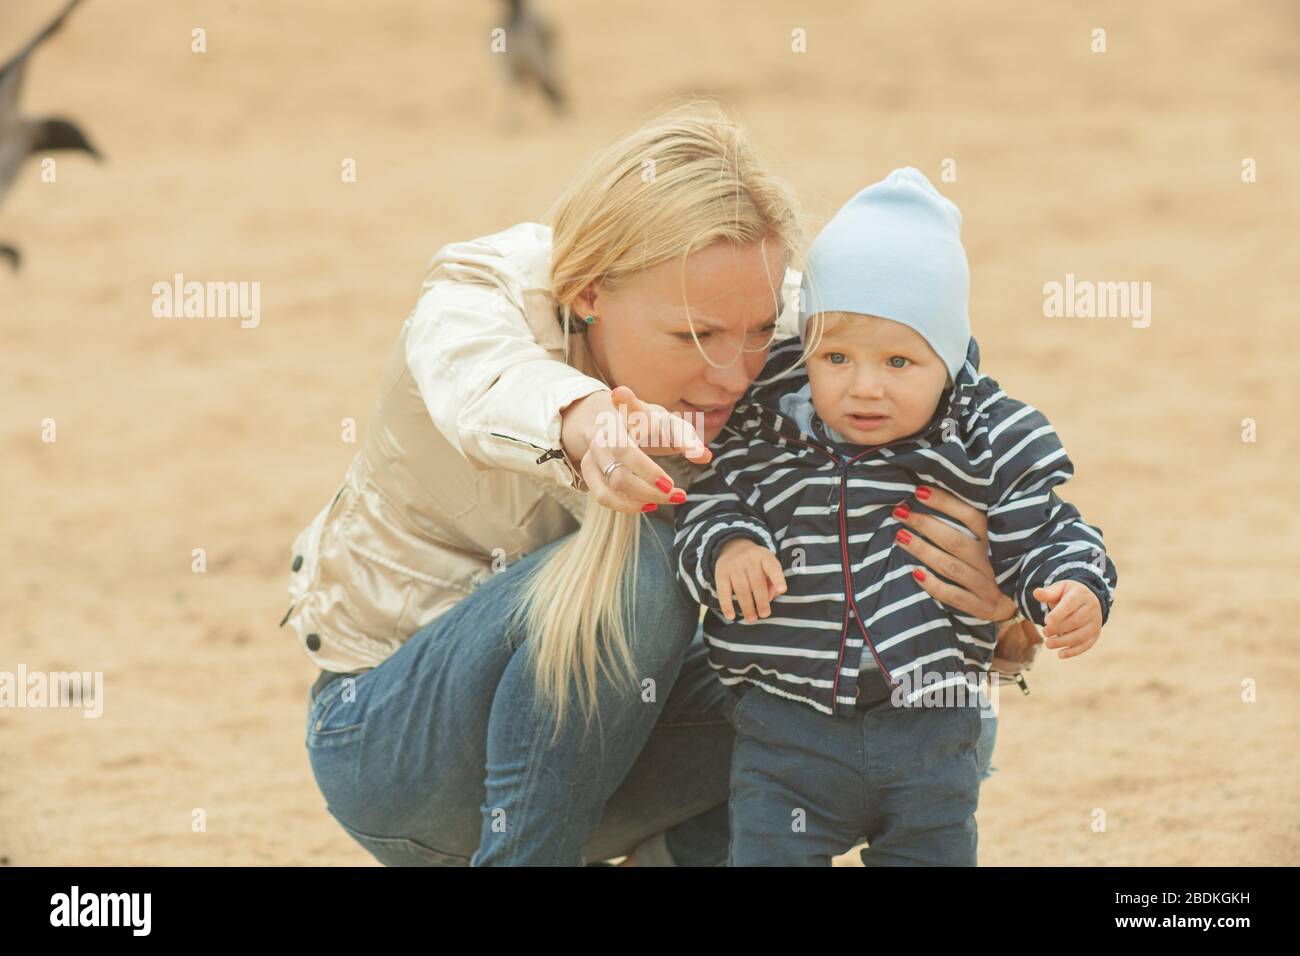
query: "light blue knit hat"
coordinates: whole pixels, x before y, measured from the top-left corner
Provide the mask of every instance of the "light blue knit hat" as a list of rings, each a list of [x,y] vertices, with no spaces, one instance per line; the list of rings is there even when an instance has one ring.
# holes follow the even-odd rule
[[[811,246],[802,280],[798,332],[803,341],[809,317],[821,312],[844,311],[884,317],[910,327],[923,336],[946,365],[954,381],[966,358],[971,331],[968,313],[969,267],[960,239],[961,213],[955,204],[941,195],[918,169],[907,167],[894,170],[883,180],[862,189],[823,228]]]

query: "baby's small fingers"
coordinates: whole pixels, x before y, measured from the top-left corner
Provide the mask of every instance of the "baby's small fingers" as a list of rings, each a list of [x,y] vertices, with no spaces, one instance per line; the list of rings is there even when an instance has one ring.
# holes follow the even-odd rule
[[[729,576],[722,574],[717,574],[718,584],[719,601],[725,618],[729,621],[734,621],[733,595]]]
[[[781,566],[780,561],[774,554],[770,554],[764,559],[763,566],[772,588],[772,594],[778,594],[785,593],[788,589]]]
[[[1090,622],[1082,626],[1074,629],[1054,639],[1049,645],[1054,648],[1059,647],[1067,650],[1075,649],[1084,644],[1090,645],[1096,638],[1099,633],[1099,629],[1094,623]]]
[[[755,600],[756,607],[759,617],[765,618],[770,616],[771,612],[768,596],[768,583],[761,565],[756,562],[747,566],[746,573],[751,593]]]
[[[757,615],[752,594],[750,593],[748,580],[739,572],[736,579],[733,583],[736,599],[739,605],[744,619],[746,623],[754,623],[757,619]]]
[[[1064,649],[1057,656],[1062,659],[1077,656],[1089,650],[1097,641],[1100,635],[1099,630],[1090,638],[1082,642],[1075,646]]]
[[[1083,605],[1075,608],[1071,611],[1062,612],[1059,607],[1045,618],[1044,636],[1051,639],[1046,645],[1050,647],[1059,646],[1065,635],[1081,627],[1088,622],[1093,609]]]

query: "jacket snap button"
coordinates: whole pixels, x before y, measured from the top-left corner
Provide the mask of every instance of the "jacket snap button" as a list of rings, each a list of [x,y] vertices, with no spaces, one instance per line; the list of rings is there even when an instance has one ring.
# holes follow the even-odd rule
[[[323,726],[323,720],[318,720],[315,722],[314,729],[319,732]]]
[[[292,565],[292,569],[295,573],[301,568],[303,561],[302,555],[297,555],[294,559]]]
[[[309,650],[315,651],[319,649],[321,644],[319,635],[315,633],[307,634],[306,644]]]

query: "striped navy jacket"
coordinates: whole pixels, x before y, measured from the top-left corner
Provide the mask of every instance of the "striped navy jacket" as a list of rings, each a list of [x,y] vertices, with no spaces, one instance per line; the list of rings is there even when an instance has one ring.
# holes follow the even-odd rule
[[[711,664],[725,685],[745,681],[828,714],[852,713],[859,679],[884,681],[909,702],[957,682],[974,689],[991,664],[998,626],[965,615],[929,596],[911,576],[919,562],[894,542],[900,524],[891,511],[921,483],[943,488],[987,514],[991,561],[1000,587],[1040,627],[1049,608],[1031,597],[1034,589],[1062,578],[1079,579],[1099,596],[1104,620],[1108,617],[1118,578],[1099,529],[1084,522],[1075,507],[1059,498],[1053,488],[1073,476],[1073,466],[1050,423],[1037,409],[1008,397],[993,379],[979,373],[979,348],[972,338],[964,366],[921,433],[884,445],[870,447],[834,442],[814,413],[809,434],[780,410],[780,398],[808,384],[799,338],[775,345],[761,374],[743,398],[712,445],[713,461],[691,484],[689,502],[678,507],[674,548],[678,574],[694,598],[708,607],[703,627]],[[772,601],[772,615],[747,625],[739,613],[732,623],[723,618],[713,573],[719,546],[735,535],[747,535],[778,554],[788,589]],[[918,501],[910,507],[956,525]]]

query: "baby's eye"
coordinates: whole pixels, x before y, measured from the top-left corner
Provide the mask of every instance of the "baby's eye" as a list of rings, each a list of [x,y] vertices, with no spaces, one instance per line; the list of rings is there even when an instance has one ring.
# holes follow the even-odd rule
[[[887,360],[892,368],[903,368],[910,364],[910,360],[905,357],[896,355]]]
[[[828,360],[830,360],[832,364],[845,364],[842,362],[833,361],[836,357],[843,358],[847,358],[844,353],[832,352],[827,355]]]

